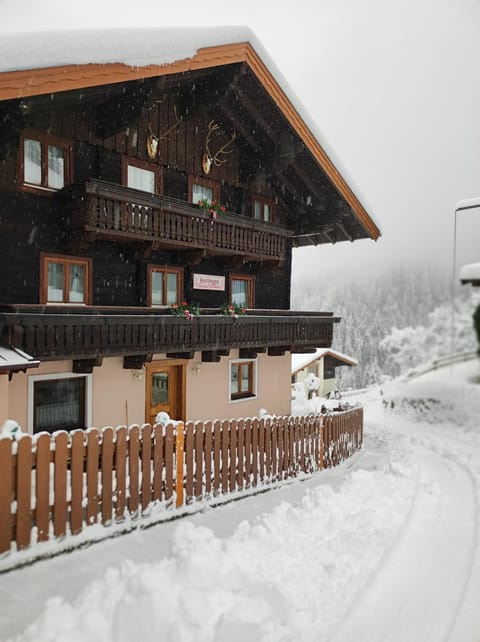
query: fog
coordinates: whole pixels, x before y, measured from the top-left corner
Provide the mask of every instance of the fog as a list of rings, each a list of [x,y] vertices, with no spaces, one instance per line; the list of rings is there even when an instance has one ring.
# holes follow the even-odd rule
[[[452,269],[454,207],[458,200],[480,195],[480,86],[477,79],[480,56],[480,2],[476,0],[323,0],[270,1],[184,0],[174,3],[155,0],[84,2],[0,0],[1,32],[84,27],[246,25],[254,31],[322,132],[321,140],[341,172],[383,233],[378,242],[364,241],[294,250],[294,277],[318,272],[324,278],[334,279],[336,274],[347,272],[353,276],[387,269],[394,264],[423,264],[444,269]],[[458,264],[480,260],[480,209],[458,215]]]

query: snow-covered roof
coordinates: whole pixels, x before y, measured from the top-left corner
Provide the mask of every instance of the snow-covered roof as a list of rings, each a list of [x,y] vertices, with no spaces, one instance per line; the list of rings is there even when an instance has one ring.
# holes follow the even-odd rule
[[[179,28],[91,29],[2,34],[0,41],[0,72],[25,70],[73,65],[122,63],[134,67],[144,67],[150,65],[164,65],[180,60],[191,58],[202,48],[250,41],[267,65],[266,55],[260,43],[248,27],[203,27],[201,28]]]
[[[108,83],[119,82],[169,73],[176,73],[237,62],[247,62],[272,97],[279,110],[284,114],[319,164],[352,209],[368,236],[377,240],[380,231],[356,195],[357,190],[340,165],[314,122],[254,33],[246,27],[224,27],[142,29],[72,30],[7,34],[0,39],[0,100],[4,100]]]
[[[352,358],[339,352],[326,348],[321,349],[317,349],[315,353],[305,354],[296,354],[292,353],[291,358],[291,369],[293,374],[309,366],[320,359],[328,355],[329,356],[339,361],[344,362],[344,365],[353,366],[358,365],[358,362]]]
[[[480,261],[479,263],[465,264],[460,270],[460,281],[463,283],[480,282]]]

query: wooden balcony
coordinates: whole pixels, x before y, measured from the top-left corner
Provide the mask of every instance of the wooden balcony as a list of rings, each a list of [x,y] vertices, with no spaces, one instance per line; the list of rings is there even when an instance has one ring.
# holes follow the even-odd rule
[[[73,359],[96,359],[109,356],[151,355],[157,353],[192,358],[195,351],[201,351],[207,360],[217,361],[231,349],[238,348],[246,355],[267,351],[269,355],[280,355],[288,351],[311,351],[320,347],[330,347],[333,335],[333,323],[340,321],[330,313],[255,310],[237,318],[212,313],[201,315],[190,320],[172,315],[167,311],[147,311],[143,308],[103,308],[67,307],[60,309],[34,305],[30,306],[4,306],[0,312],[0,343],[8,347],[18,348],[40,360]]]
[[[78,193],[78,188],[65,192],[73,199],[75,215],[72,219],[72,229],[87,232],[94,238],[106,238],[121,241],[131,241],[142,242],[153,247],[186,250],[207,250],[210,254],[239,255],[251,260],[266,261],[284,261],[288,238],[294,233],[274,224],[267,223],[229,212],[219,215],[215,220],[195,204],[163,196],[149,194],[103,181],[91,179]]]

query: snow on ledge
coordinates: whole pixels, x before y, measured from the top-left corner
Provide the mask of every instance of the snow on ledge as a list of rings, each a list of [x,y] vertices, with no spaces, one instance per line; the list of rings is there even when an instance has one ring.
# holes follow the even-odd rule
[[[480,280],[480,261],[479,263],[465,264],[460,270],[459,276],[461,281],[463,282]]]
[[[477,197],[473,198],[460,200],[455,207],[455,211],[463,210],[467,209],[480,208],[480,197]]]

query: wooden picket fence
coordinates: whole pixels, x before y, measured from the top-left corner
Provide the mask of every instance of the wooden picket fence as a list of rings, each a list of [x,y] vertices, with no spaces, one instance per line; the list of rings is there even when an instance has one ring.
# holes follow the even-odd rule
[[[344,412],[314,417],[286,417],[172,424],[95,429],[83,431],[44,433],[35,436],[23,435],[19,440],[0,438],[0,553],[24,549],[37,542],[78,534],[91,525],[100,523],[104,525],[147,516],[154,506],[162,506],[169,514],[197,501],[209,501],[221,495],[234,497],[240,491],[265,487],[276,482],[336,465],[361,447],[363,428],[363,408],[355,408]]]

